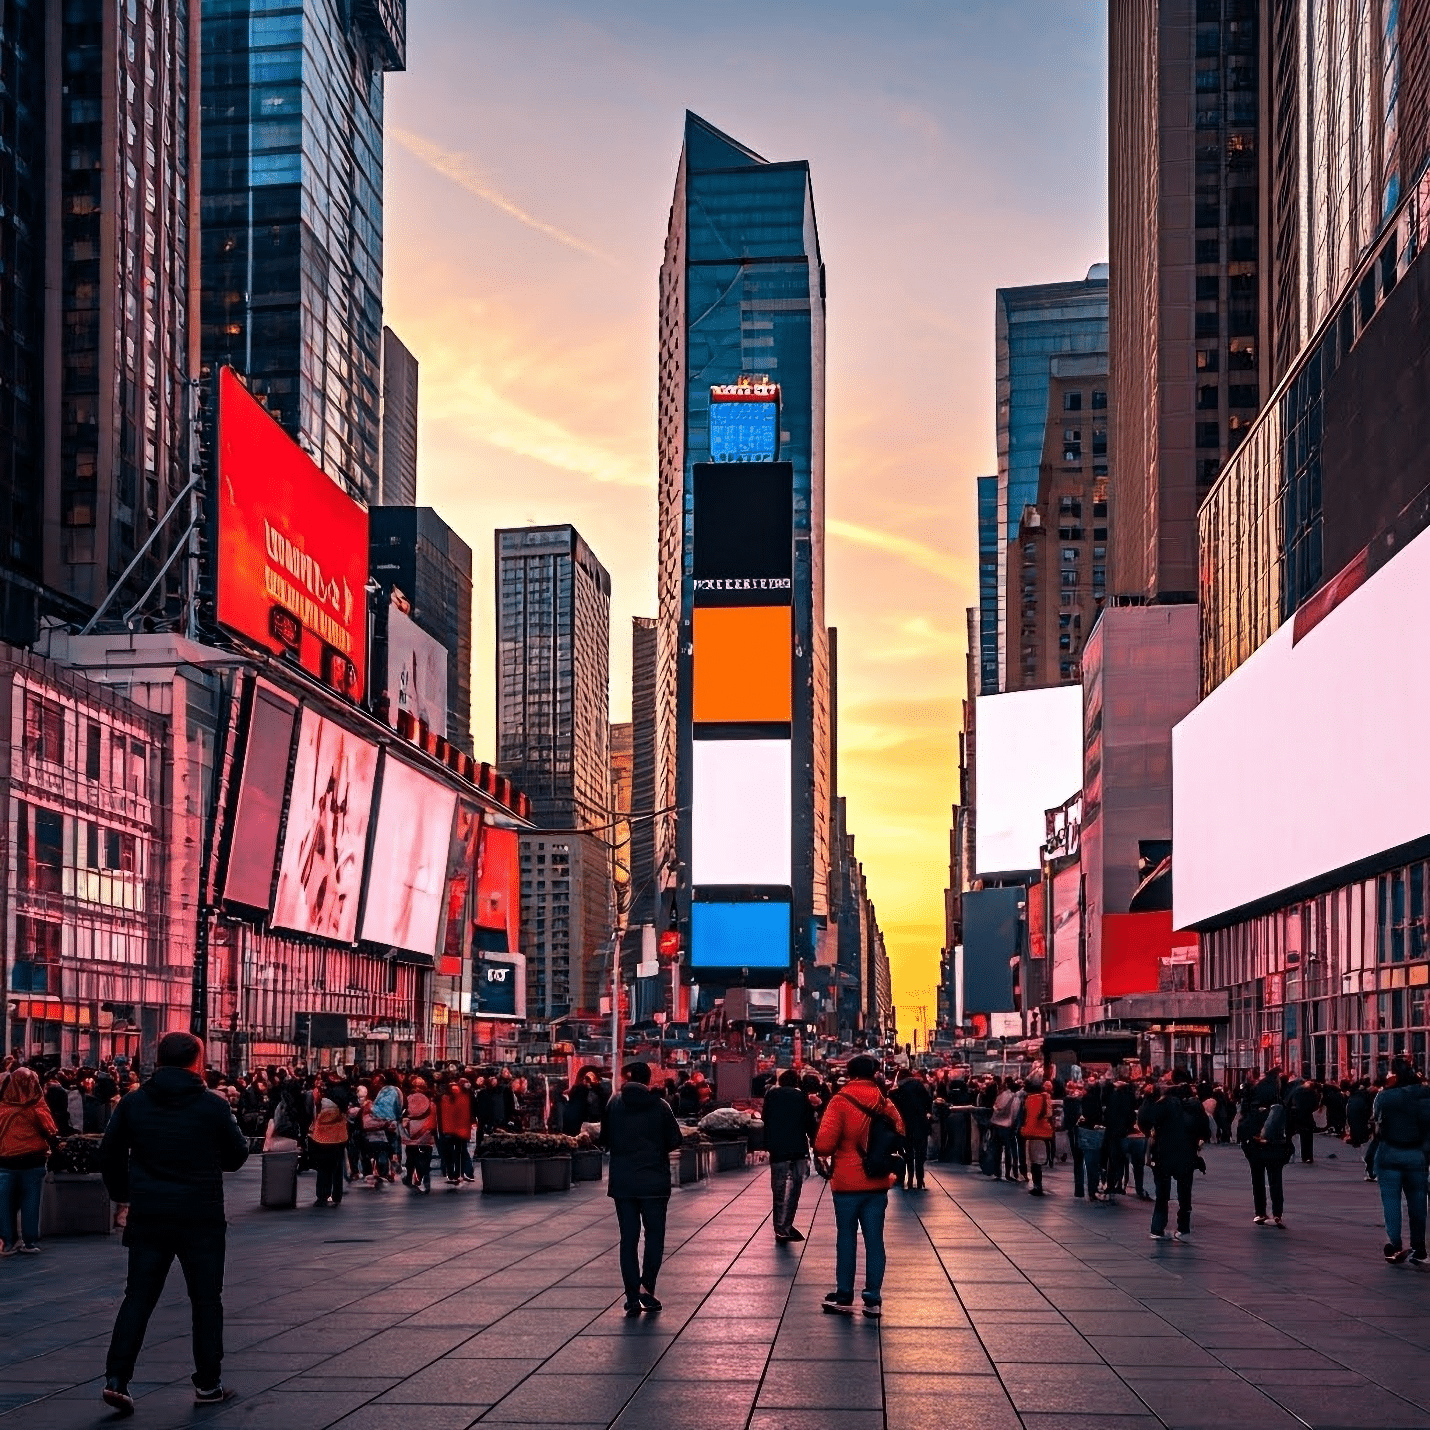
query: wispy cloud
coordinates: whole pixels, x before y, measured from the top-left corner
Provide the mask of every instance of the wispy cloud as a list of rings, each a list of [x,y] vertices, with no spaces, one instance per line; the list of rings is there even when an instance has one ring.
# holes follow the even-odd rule
[[[384,133],[423,163],[473,196],[491,205],[523,225],[550,238],[558,243],[606,263],[616,264],[611,256],[577,236],[528,212],[489,184],[468,155],[445,149],[422,136],[400,127],[388,125]]]
[[[952,583],[967,580],[969,572],[969,562],[914,539],[840,519],[826,519],[826,530],[828,535],[892,555]]]

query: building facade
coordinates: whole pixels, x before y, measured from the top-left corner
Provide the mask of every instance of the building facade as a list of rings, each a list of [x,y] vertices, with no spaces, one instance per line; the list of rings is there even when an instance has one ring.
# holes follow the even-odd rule
[[[573,1014],[598,1014],[602,997],[611,993],[612,904],[611,851],[608,838],[587,831],[543,829],[523,832],[520,840],[522,944],[527,954],[527,1007],[532,1020],[547,1021]]]
[[[634,617],[632,627],[632,783],[631,806],[635,814],[631,828],[631,899],[630,922],[633,926],[656,923],[661,904],[662,883],[657,868],[657,831],[662,821],[657,812],[664,808],[657,788],[658,742],[656,713],[657,623],[654,618]]]
[[[383,77],[406,67],[405,0],[284,0],[208,0],[203,4],[202,79],[202,363],[210,373],[227,363],[240,372],[286,429],[336,482],[371,504],[378,499],[382,341]]]
[[[998,456],[997,519],[998,689],[1003,690],[1017,645],[1017,623],[1007,605],[1010,556],[1026,507],[1037,507],[1054,358],[1106,356],[1108,346],[1107,265],[1095,265],[1083,281],[998,290],[995,300],[996,392],[996,432]],[[1094,464],[1094,475],[1106,477],[1106,458]]]
[[[534,821],[545,829],[591,829],[610,823],[609,621],[611,584],[609,574],[573,526],[563,525],[499,530],[495,533],[497,638],[496,669],[497,764],[532,800]]]
[[[386,600],[395,586],[409,602],[411,618],[420,629],[437,640],[446,652],[447,739],[466,755],[474,754],[471,731],[472,551],[431,507],[374,507],[369,510],[370,572]]]
[[[391,329],[384,326],[382,337],[379,475],[377,505],[416,506],[417,493],[418,389],[419,367],[416,359]]]
[[[998,476],[991,475],[976,477],[979,591],[977,686],[969,690],[970,695],[998,693],[1000,688],[998,654],[1000,528],[998,520]]]
[[[1109,11],[1109,160],[1110,316],[1114,418],[1111,428],[1114,594],[1142,599],[1193,600],[1197,589],[1197,508],[1254,419],[1264,395],[1261,229],[1261,9],[1260,0],[1115,0]]]

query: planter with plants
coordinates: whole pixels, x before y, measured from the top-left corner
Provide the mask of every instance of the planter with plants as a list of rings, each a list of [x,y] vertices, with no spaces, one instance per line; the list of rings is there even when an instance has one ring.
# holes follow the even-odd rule
[[[572,1155],[577,1149],[577,1139],[559,1134],[541,1133],[495,1133],[483,1140],[481,1151],[483,1191],[494,1193],[523,1194],[570,1189],[572,1178]]]
[[[74,1135],[61,1140],[49,1159],[48,1172],[42,1194],[40,1217],[42,1235],[108,1235],[113,1228],[113,1207],[100,1175],[98,1155],[101,1137],[94,1135]]]
[[[571,1152],[572,1178],[575,1182],[591,1181],[600,1182],[603,1177],[603,1154],[601,1149],[589,1135],[584,1133],[576,1139],[577,1146]]]

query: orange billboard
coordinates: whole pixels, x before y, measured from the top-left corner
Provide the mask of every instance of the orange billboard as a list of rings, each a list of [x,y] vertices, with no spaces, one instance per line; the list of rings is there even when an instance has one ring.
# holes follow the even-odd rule
[[[248,391],[230,368],[219,371],[216,502],[217,618],[221,625],[281,656],[287,656],[341,694],[360,701],[365,688],[367,617],[365,589],[368,576],[368,517],[365,508],[353,500],[310,459]]]
[[[790,723],[792,718],[792,649],[791,606],[720,606],[696,607],[693,612],[693,718],[696,723]]]

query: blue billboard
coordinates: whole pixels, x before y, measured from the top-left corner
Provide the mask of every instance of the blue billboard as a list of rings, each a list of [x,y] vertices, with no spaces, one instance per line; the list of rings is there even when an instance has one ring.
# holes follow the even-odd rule
[[[791,957],[791,905],[788,901],[706,902],[696,900],[691,907],[691,968],[696,969],[787,969]]]
[[[778,448],[778,405],[777,401],[735,400],[717,400],[712,397],[709,416],[709,447],[711,462],[770,462],[776,459]]]

